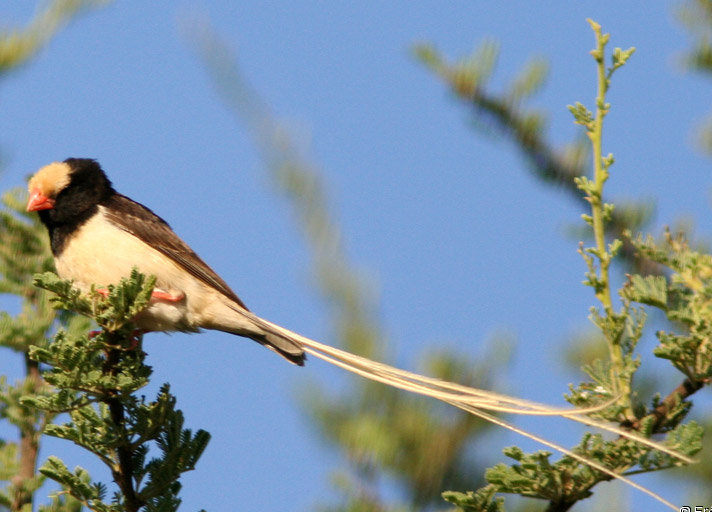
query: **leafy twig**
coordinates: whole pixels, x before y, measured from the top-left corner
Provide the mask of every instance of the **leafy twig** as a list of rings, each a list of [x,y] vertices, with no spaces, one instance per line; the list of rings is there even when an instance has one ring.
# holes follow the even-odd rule
[[[73,442],[91,452],[107,465],[119,490],[110,503],[105,502],[106,485],[88,483],[88,473],[80,467],[71,473],[60,459],[52,456],[39,472],[59,482],[78,500],[94,511],[102,512],[175,511],[179,505],[180,473],[193,469],[209,440],[209,434],[201,429],[195,433],[183,428],[183,413],[175,409],[176,399],[170,395],[168,385],[163,385],[154,403],[135,396],[135,392],[147,384],[151,371],[144,361],[145,357],[130,321],[148,305],[156,278],[147,279],[134,270],[130,277],[115,285],[107,285],[108,297],[95,293],[86,298],[66,282],[51,273],[37,275],[37,285],[56,293],[55,302],[59,307],[91,315],[103,329],[97,333],[72,338],[60,333],[48,347],[32,349],[31,357],[52,367],[44,376],[58,391],[44,398],[26,397],[25,403],[40,410],[53,412],[68,411],[72,421],[66,425],[49,425],[45,433]],[[147,461],[146,456],[151,446],[157,447],[161,455]]]
[[[594,321],[601,327],[607,340],[611,362],[611,393],[619,398],[623,416],[629,419],[634,417],[629,396],[631,392],[630,381],[632,375],[630,365],[626,364],[623,344],[623,327],[626,321],[627,312],[615,313],[613,306],[609,270],[613,258],[622,247],[622,242],[617,238],[608,246],[606,242],[606,225],[610,220],[614,205],[603,202],[603,187],[609,176],[609,169],[615,160],[611,154],[604,157],[602,151],[603,122],[610,109],[610,105],[605,100],[613,72],[623,65],[634,52],[634,47],[622,52],[618,47],[613,54],[613,65],[606,69],[605,56],[605,48],[610,36],[602,33],[600,25],[588,19],[596,37],[596,47],[591,53],[597,64],[597,81],[598,85],[595,115],[579,103],[569,107],[577,123],[584,127],[592,145],[593,161],[593,181],[584,176],[575,179],[577,186],[584,192],[586,201],[590,203],[591,215],[583,215],[584,220],[592,227],[596,247],[580,249],[589,269],[587,283],[593,287],[597,298],[603,306],[603,317],[593,310]]]

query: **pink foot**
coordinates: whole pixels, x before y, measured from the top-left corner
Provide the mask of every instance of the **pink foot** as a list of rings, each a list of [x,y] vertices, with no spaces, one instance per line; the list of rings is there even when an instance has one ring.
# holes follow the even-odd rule
[[[152,293],[152,298],[158,300],[170,302],[180,302],[185,298],[185,294],[181,291],[175,292],[177,293],[172,293],[160,290],[154,290]],[[105,298],[109,296],[109,291],[105,288],[96,288],[95,291],[99,294]]]
[[[185,294],[181,291],[174,294],[160,290],[154,290],[152,293],[152,298],[169,302],[180,302],[185,298]]]

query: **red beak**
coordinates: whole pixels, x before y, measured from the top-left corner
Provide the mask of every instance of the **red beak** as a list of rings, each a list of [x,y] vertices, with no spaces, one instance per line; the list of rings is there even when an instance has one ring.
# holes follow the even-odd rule
[[[46,197],[39,189],[35,189],[30,192],[30,196],[27,205],[27,211],[37,211],[41,210],[52,209],[55,204],[55,200],[51,198]]]

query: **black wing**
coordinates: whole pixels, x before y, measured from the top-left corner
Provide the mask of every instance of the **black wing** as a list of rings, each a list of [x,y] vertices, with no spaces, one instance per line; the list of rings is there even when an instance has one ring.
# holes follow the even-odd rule
[[[209,286],[215,289],[247,310],[246,306],[222,279],[183,241],[177,236],[166,222],[146,207],[118,193],[112,195],[101,204],[106,207],[106,217],[113,223],[125,231],[135,236],[169,258],[193,276]]]

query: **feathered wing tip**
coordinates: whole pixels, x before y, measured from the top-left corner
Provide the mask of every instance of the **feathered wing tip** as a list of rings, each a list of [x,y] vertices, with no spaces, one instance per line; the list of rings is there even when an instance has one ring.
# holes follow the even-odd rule
[[[559,416],[633,440],[651,448],[661,451],[689,464],[694,460],[664,445],[633,432],[624,430],[614,425],[590,418],[586,415],[606,407],[609,404],[585,409],[557,408],[505,395],[424,376],[403,370],[381,363],[314,341],[275,324],[260,318],[260,324],[274,333],[275,337],[284,338],[302,347],[304,352],[370,380],[422,395],[432,397],[459,408],[485,420],[538,442],[625,483],[651,496],[672,509],[680,510],[671,503],[644,487],[592,460],[577,454],[567,448],[525,431],[485,411],[532,415]]]
[[[216,317],[227,316],[228,320],[218,325],[212,325],[208,328],[218,329],[229,333],[249,338],[257,342],[276,353],[295,365],[304,366],[306,358],[305,350],[301,342],[296,340],[295,334],[283,328],[275,328],[275,326],[248,310],[233,294],[233,297],[223,297],[228,300],[218,303],[218,307],[226,307],[237,315],[225,315],[225,311],[221,309],[218,313],[212,312]],[[228,288],[228,292],[232,293]]]
[[[306,357],[305,353],[300,343],[296,342],[290,337],[286,337],[281,334],[275,334],[271,332],[267,332],[264,336],[253,338],[266,347],[272,350],[292,363],[300,366],[304,366]]]

